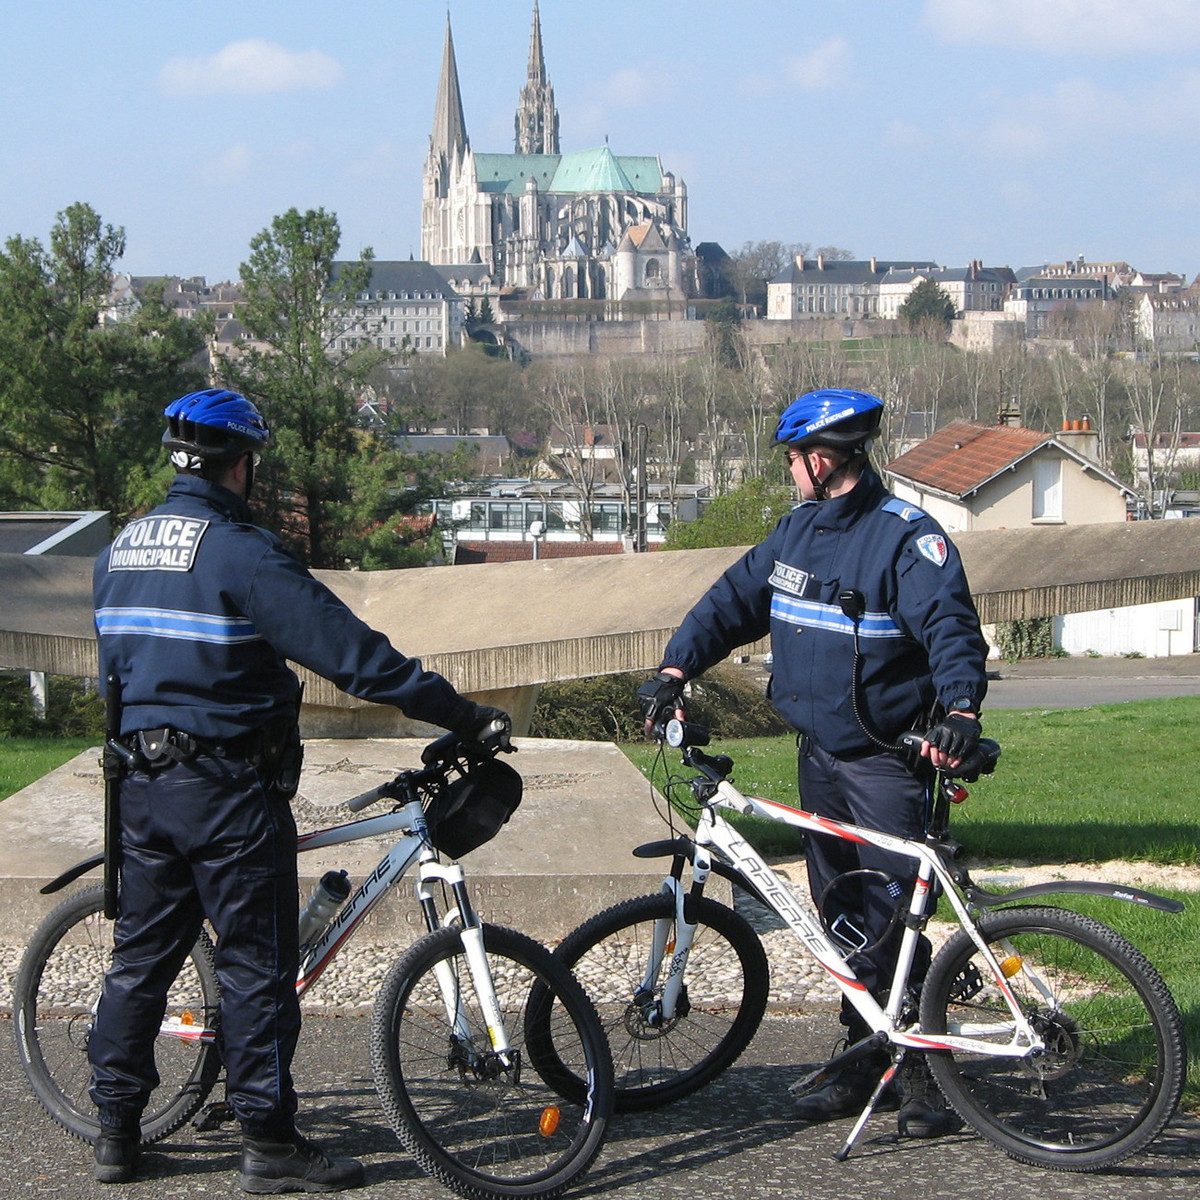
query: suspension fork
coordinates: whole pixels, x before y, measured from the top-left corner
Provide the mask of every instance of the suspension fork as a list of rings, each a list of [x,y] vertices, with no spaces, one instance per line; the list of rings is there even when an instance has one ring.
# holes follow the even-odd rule
[[[497,998],[489,962],[484,947],[483,927],[470,900],[462,867],[456,863],[445,865],[438,862],[431,851],[425,851],[420,865],[416,892],[427,923],[433,929],[440,928],[432,895],[431,882],[440,881],[449,887],[454,899],[454,908],[447,916],[447,924],[456,919],[473,988],[487,1027],[490,1049],[498,1054],[506,1069],[514,1064],[515,1058]],[[456,1038],[465,1045],[473,1045],[458,975],[449,962],[442,960],[434,966],[447,1017]]]
[[[689,919],[696,901],[701,898],[711,870],[711,858],[702,815],[694,846],[691,886],[686,889],[682,881],[683,857],[678,855],[660,891],[673,899],[674,915],[656,920],[646,970],[635,1000],[646,1006],[655,1006],[658,1010],[647,1014],[652,1024],[665,1024],[677,1018],[685,984],[685,970],[698,925]],[[661,979],[661,992],[656,1004],[654,998],[659,992]]]

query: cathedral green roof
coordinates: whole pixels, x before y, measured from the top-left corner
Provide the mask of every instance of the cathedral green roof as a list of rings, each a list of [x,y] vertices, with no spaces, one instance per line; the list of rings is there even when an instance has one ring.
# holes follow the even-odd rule
[[[663,180],[658,158],[654,156],[614,156],[607,145],[596,149],[562,155],[475,154],[476,175],[481,191],[519,194],[524,191],[526,181],[532,176],[539,191],[558,194],[609,192],[639,193],[653,195],[662,192]]]

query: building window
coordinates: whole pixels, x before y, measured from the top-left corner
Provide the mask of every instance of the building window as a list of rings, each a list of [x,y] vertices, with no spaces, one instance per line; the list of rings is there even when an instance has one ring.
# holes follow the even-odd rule
[[[1034,458],[1033,485],[1033,503],[1032,514],[1033,520],[1051,523],[1062,521],[1062,459],[1045,456]]]

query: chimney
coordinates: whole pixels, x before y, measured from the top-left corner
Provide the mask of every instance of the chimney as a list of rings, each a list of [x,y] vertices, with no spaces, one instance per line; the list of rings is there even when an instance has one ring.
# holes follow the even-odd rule
[[[817,269],[821,271],[825,269],[824,257],[822,254],[818,254],[817,259]]]
[[[803,272],[805,269],[805,258],[803,253],[799,253],[795,255],[795,264],[799,271]]]
[[[870,259],[870,270],[871,274],[876,274],[878,270],[876,256],[872,255]]]
[[[997,424],[1002,427],[1021,428],[1021,410],[1014,397],[1008,404],[998,409]]]
[[[1075,453],[1093,463],[1099,463],[1099,432],[1092,429],[1090,415],[1086,414],[1081,419],[1063,420],[1063,428],[1057,436],[1057,440]]]

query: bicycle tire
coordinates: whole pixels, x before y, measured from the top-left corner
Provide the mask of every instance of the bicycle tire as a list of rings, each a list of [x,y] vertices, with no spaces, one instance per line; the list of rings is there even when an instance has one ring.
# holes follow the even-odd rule
[[[100,1132],[97,1115],[89,1095],[91,1072],[86,1043],[111,957],[114,924],[103,917],[103,885],[93,885],[68,897],[40,923],[25,951],[14,984],[13,1008],[17,1055],[37,1099],[52,1118],[74,1136],[92,1144]],[[222,1065],[216,1044],[160,1035],[155,1044],[155,1059],[161,1080],[142,1115],[142,1141],[155,1142],[175,1131],[198,1111],[214,1085]],[[168,998],[168,1016],[189,1013],[200,1027],[213,1028],[218,1018],[220,993],[210,938],[202,932]]]
[[[553,1198],[582,1176],[603,1146],[613,1102],[612,1064],[595,1010],[572,975],[537,942],[510,929],[484,925],[484,943],[509,1040],[518,1052],[517,1067],[505,1067],[491,1051],[487,1025],[472,987],[459,930],[448,928],[423,936],[389,971],[373,1011],[370,1056],[382,1105],[403,1145],[429,1174],[465,1197]],[[579,1101],[566,1101],[539,1073],[536,1064],[547,1056],[538,1041],[553,1036],[557,1048],[588,1083]],[[472,1035],[470,1047],[452,1032],[436,974],[447,967],[453,975]]]
[[[662,893],[628,900],[596,915],[566,936],[554,955],[573,972],[595,1003],[612,1052],[616,1077],[616,1113],[631,1113],[663,1106],[698,1091],[732,1065],[746,1048],[761,1024],[768,998],[770,968],[760,939],[745,919],[731,909],[705,896],[690,901],[697,926],[677,1016],[667,1025],[653,1017],[660,994],[639,995],[656,921],[675,919],[675,899]],[[568,1093],[579,1088],[578,1080],[571,1080]]]
[[[1156,969],[1124,937],[1093,919],[1071,911],[1045,907],[1023,907],[983,915],[977,927],[999,960],[1015,970],[1007,982],[1047,1046],[1034,1058],[1014,1059],[939,1051],[926,1055],[932,1072],[948,1101],[975,1130],[1021,1162],[1064,1171],[1095,1171],[1122,1160],[1147,1145],[1169,1121],[1178,1103],[1186,1073],[1186,1049],[1180,1013]],[[969,1024],[983,1034],[990,1024],[995,1040],[1008,1040],[1009,1010],[965,930],[959,930],[936,956],[923,987],[920,1011],[922,1031],[939,1034]],[[1034,985],[1034,974],[1050,995],[1042,995]]]

